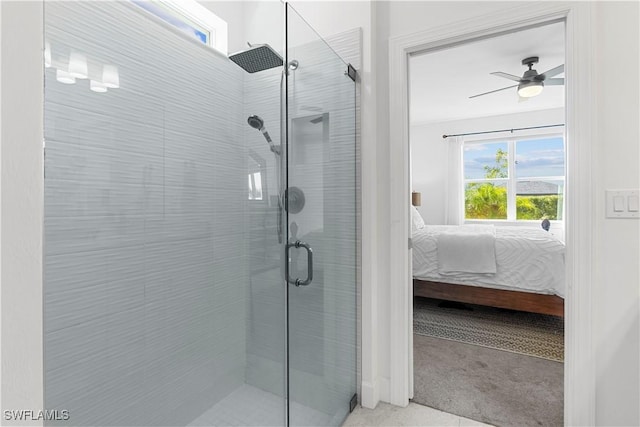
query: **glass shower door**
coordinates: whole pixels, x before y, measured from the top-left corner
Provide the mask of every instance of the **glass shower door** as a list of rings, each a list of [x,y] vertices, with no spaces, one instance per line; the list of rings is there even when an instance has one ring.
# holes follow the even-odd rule
[[[340,425],[349,412],[356,395],[356,182],[355,83],[347,74],[348,66],[291,6],[287,4],[287,133],[287,185],[286,196],[288,311],[288,355],[289,425]]]

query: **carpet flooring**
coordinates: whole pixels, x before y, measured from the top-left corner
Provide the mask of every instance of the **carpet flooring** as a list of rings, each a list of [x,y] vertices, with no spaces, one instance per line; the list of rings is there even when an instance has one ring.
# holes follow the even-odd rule
[[[446,339],[558,361],[564,361],[564,320],[559,317],[476,305],[455,303],[426,298],[414,298],[414,334]]]
[[[563,363],[454,341],[414,334],[414,402],[457,415],[497,426],[563,426]]]

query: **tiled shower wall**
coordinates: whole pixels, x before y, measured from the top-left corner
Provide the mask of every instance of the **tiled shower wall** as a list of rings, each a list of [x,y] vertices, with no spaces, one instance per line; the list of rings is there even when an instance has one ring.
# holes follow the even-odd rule
[[[300,60],[300,70],[291,72],[289,81],[290,103],[289,117],[293,120],[289,164],[289,184],[301,188],[306,194],[307,204],[300,214],[290,214],[289,220],[298,224],[298,238],[308,241],[313,246],[316,269],[314,282],[307,288],[289,287],[289,318],[290,332],[289,353],[291,400],[334,416],[342,406],[346,408],[354,390],[349,384],[356,383],[356,353],[360,345],[355,339],[360,297],[359,288],[353,287],[359,267],[359,236],[356,232],[359,203],[360,185],[358,179],[359,149],[353,142],[359,133],[358,110],[355,115],[352,108],[359,105],[355,87],[344,74],[346,68],[322,40],[303,43],[290,51],[291,58]],[[249,243],[250,269],[247,320],[247,384],[281,395],[283,391],[283,360],[284,330],[271,327],[275,323],[284,322],[285,302],[282,294],[281,249],[277,242],[275,204],[250,202],[248,239]],[[276,130],[280,115],[279,69],[245,76],[244,99],[245,115],[258,114],[265,118],[265,125]],[[327,38],[328,43],[347,61],[360,68],[361,34],[359,28]],[[249,128],[246,136],[248,148],[266,160],[269,193],[274,196],[276,160],[259,134]],[[309,120],[322,115],[326,118],[321,124],[309,124]],[[273,142],[280,143],[280,134],[272,132]],[[295,413],[290,417],[293,423],[300,419]]]
[[[247,184],[242,95],[242,69],[155,19],[129,2],[46,2],[45,7],[45,39],[51,47],[53,67],[46,69],[45,112],[45,407],[52,409],[68,409],[71,425],[183,425],[245,382],[248,259],[245,246]],[[65,68],[71,51],[86,55],[90,77],[100,79],[103,65],[118,66],[120,86],[103,93],[92,92],[86,79],[69,86],[56,80],[56,68]]]
[[[247,115],[260,114],[276,144],[280,144],[280,69],[251,75],[126,2],[46,2],[45,7],[46,40],[51,46],[54,67],[46,70],[45,113],[45,404],[48,409],[69,409],[72,425],[184,425],[244,383],[282,396],[284,392],[284,289],[282,281],[282,250],[277,235],[277,160],[259,132],[246,125]],[[332,414],[336,397],[342,406],[351,396],[314,395],[325,387],[339,391],[345,388],[341,381],[353,381],[354,357],[323,348],[318,338],[354,346],[350,327],[356,316],[351,305],[355,296],[347,288],[343,296],[330,287],[353,281],[353,244],[359,237],[344,234],[352,225],[334,217],[354,218],[359,200],[352,201],[354,166],[359,151],[349,147],[343,121],[353,117],[336,96],[336,104],[320,106],[329,112],[328,140],[336,146],[324,150],[327,187],[321,195],[327,207],[347,201],[341,210],[325,209],[319,216],[337,225],[317,241],[317,254],[327,263],[320,275],[336,300],[328,300],[321,286],[311,289],[311,295],[300,295],[291,314],[303,320],[308,310],[331,309],[305,328],[292,330],[292,345],[301,350],[292,355],[294,401]],[[65,68],[71,51],[86,55],[90,76],[99,76],[103,65],[118,65],[121,86],[106,93],[92,93],[86,79],[69,86],[56,81],[55,68]],[[358,68],[361,34],[356,30],[334,37],[329,43]],[[265,169],[264,200],[247,201],[247,175],[257,164]],[[322,67],[322,50],[309,45],[310,53],[302,66]],[[314,80],[308,80],[309,102],[313,104]],[[341,236],[334,246],[327,240]],[[318,356],[306,365],[305,357]]]

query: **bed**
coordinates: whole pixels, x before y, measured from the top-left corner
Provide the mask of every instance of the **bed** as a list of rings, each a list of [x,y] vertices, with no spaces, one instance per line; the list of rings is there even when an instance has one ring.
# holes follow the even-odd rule
[[[565,248],[563,243],[548,232],[541,229],[518,227],[424,225],[413,230],[413,260],[414,296],[418,296],[560,316],[564,316],[565,270],[564,256]]]

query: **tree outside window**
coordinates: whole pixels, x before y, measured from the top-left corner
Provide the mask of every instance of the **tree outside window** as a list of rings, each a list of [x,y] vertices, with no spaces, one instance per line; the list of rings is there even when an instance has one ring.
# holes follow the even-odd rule
[[[475,143],[465,144],[464,151],[465,197],[465,219],[470,220],[561,220],[563,209],[564,177],[564,146],[562,136],[541,139],[515,140],[501,142]]]

